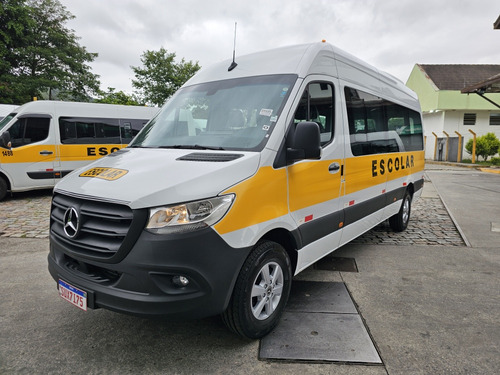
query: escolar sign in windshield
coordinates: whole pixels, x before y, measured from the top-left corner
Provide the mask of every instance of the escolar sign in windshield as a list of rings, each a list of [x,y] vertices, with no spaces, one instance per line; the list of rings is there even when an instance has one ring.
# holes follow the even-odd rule
[[[79,175],[81,177],[95,177],[111,181],[111,180],[115,180],[123,176],[129,172],[127,170],[111,168],[101,167],[97,167],[91,169],[84,172]]]

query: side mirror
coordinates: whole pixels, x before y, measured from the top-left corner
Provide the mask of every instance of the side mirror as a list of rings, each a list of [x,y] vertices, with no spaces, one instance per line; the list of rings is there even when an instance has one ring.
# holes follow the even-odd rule
[[[4,131],[0,136],[0,147],[2,147],[10,150],[11,148],[11,141],[10,134],[8,131]]]
[[[287,160],[292,161],[306,159],[317,159],[321,157],[320,134],[319,124],[312,122],[301,122],[296,125],[296,127],[290,141],[290,146],[287,150]]]

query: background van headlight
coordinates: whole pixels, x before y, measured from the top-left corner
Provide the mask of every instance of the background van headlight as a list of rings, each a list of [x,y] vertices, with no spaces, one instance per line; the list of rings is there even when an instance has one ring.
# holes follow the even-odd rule
[[[226,214],[235,198],[235,194],[231,194],[218,197],[197,201],[172,206],[158,207],[149,209],[149,220],[145,230],[155,233],[177,233],[190,231],[207,227],[217,223]]]

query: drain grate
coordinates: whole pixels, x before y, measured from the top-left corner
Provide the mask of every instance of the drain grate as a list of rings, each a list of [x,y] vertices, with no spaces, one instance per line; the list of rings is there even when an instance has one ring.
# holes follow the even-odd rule
[[[314,268],[320,270],[325,270],[345,272],[359,272],[354,258],[336,257],[326,257],[315,263]]]

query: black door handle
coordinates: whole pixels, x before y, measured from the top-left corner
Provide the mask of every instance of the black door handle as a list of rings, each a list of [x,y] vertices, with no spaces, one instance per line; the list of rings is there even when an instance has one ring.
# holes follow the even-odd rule
[[[44,150],[45,151],[41,151],[40,154],[41,155],[52,155],[53,153],[52,151],[48,151]]]

